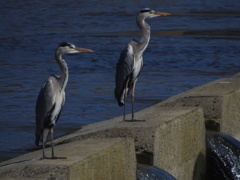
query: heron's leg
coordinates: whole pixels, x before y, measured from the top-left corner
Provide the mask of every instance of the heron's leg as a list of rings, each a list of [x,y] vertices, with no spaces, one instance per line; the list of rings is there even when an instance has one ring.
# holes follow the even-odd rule
[[[123,121],[127,120],[126,119],[125,117],[126,113],[126,105],[127,95],[127,91],[125,91],[124,96],[124,112]]]
[[[51,143],[52,151],[52,158],[55,158],[54,151],[53,137],[53,126],[50,130]]]
[[[65,157],[56,157],[54,154],[54,150],[53,137],[53,126],[50,130],[51,141],[52,149],[52,158],[50,159],[68,159]]]
[[[45,154],[45,143],[43,143],[43,155],[42,159],[46,159],[47,158]]]
[[[132,92],[131,96],[132,104],[132,120],[134,120],[134,96],[135,94],[134,95],[135,91],[136,80],[133,84]]]
[[[44,131],[42,131],[43,142],[42,143],[43,157],[39,159],[48,159],[45,154],[45,146],[46,140],[44,138]],[[47,134],[47,136],[48,136],[48,135]],[[46,139],[47,139],[47,138],[46,137]]]
[[[124,121],[131,122],[143,122],[146,120],[136,120],[134,117],[134,102],[135,90],[137,79],[133,84],[131,97],[132,103],[132,119],[130,120],[126,120]]]
[[[123,121],[126,121],[126,106],[127,98],[128,88],[129,78],[126,83],[125,89],[124,92],[124,112]]]

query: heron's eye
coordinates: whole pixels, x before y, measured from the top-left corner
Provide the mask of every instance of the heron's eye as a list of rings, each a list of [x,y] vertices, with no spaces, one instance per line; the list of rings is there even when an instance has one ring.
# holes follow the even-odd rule
[[[71,49],[75,47],[71,45],[71,46],[68,47],[71,48]]]
[[[153,14],[154,14],[154,11],[151,11],[148,13]]]

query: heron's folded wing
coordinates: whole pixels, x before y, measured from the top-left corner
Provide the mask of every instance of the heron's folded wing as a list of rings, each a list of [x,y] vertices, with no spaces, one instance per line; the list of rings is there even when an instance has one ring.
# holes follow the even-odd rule
[[[49,118],[47,117],[49,116],[51,111],[54,107],[55,102],[54,91],[54,83],[56,80],[57,79],[53,76],[50,76],[46,81],[42,87],[37,100],[35,112],[36,112],[36,122],[38,125],[36,126],[42,129],[44,128],[44,121]]]
[[[126,84],[129,80],[129,79],[132,75],[134,60],[134,56],[133,47],[131,43],[130,42],[122,52],[119,59],[118,63],[116,65],[116,70],[115,81],[116,85],[115,92],[115,97],[119,100],[121,98],[125,88],[126,88]]]

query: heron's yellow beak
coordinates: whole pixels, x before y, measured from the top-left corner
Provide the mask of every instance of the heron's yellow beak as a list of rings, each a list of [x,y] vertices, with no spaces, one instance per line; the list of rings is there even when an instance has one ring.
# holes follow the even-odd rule
[[[155,12],[154,15],[161,16],[172,15],[170,13],[162,12]]]
[[[75,48],[76,51],[83,52],[95,52],[89,49],[79,48]]]

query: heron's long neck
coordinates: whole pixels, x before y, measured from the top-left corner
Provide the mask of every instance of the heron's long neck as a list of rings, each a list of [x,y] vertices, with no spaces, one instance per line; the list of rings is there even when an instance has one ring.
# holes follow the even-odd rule
[[[142,38],[141,39],[139,44],[138,45],[137,44],[139,53],[141,56],[143,52],[144,52],[148,45],[150,38],[150,28],[148,24],[146,23],[144,18],[138,16],[137,19],[137,23],[138,27],[142,30],[143,34]]]
[[[68,67],[66,63],[62,58],[62,55],[57,53],[56,52],[55,58],[61,69],[61,73],[59,78],[60,84],[60,90],[63,91],[64,91],[68,81],[68,75],[69,77],[68,71]]]

